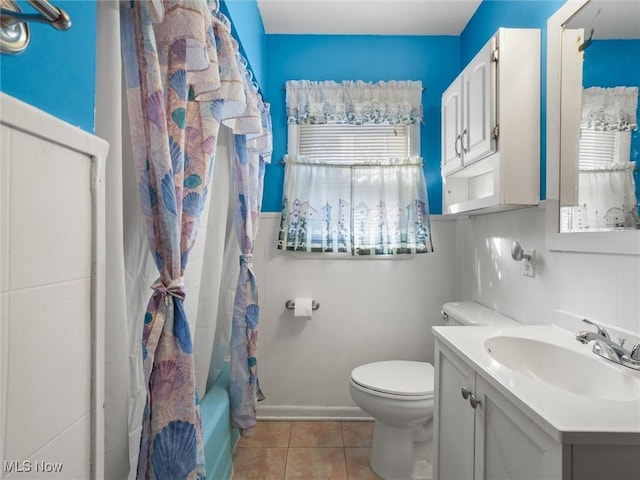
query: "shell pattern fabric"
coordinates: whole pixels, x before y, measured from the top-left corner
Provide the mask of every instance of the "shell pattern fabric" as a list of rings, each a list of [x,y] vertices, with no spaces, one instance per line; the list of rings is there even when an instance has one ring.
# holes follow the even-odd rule
[[[193,344],[184,306],[185,295],[183,277],[190,251],[196,238],[200,216],[207,201],[219,128],[221,123],[229,125],[235,134],[253,138],[270,138],[263,129],[271,124],[262,119],[269,112],[251,79],[231,34],[229,21],[217,11],[218,3],[201,0],[150,0],[134,2],[123,0],[121,4],[121,40],[133,149],[141,207],[145,217],[150,249],[159,272],[144,319],[142,347],[147,399],[144,415],[137,475],[138,479],[204,479],[206,474],[200,416],[195,384]],[[255,369],[256,361],[247,359],[243,370]],[[257,318],[250,323],[257,327]],[[261,195],[261,189],[253,195]]]
[[[271,148],[271,134],[256,138],[244,135],[234,135],[234,157],[232,167],[236,195],[235,228],[241,252],[240,261],[240,271],[236,291],[232,324],[231,349],[230,401],[232,412],[231,427],[239,428],[242,437],[251,437],[256,423],[256,403],[264,398],[258,382],[256,349],[257,343],[259,312],[257,283],[253,270],[253,248],[258,226],[263,187],[265,164],[270,162]],[[261,117],[264,132],[271,132],[270,119],[266,108]]]

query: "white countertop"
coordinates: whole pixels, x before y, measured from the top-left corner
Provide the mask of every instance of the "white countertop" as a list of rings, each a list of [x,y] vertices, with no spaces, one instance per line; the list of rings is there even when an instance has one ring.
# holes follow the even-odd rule
[[[562,443],[635,444],[640,445],[640,372],[603,359],[592,352],[593,343],[585,345],[575,340],[573,333],[553,325],[497,327],[478,326],[470,327],[452,326],[432,327],[436,339],[456,353],[482,377],[554,438]],[[590,356],[604,363],[604,367],[612,369],[612,375],[626,374],[631,376],[630,381],[635,389],[634,377],[638,384],[638,395],[632,400],[617,400],[615,391],[605,391],[604,398],[574,393],[531,377],[520,372],[509,369],[491,357],[485,345],[487,339],[498,335],[533,339],[560,346],[587,357],[585,364],[590,364]],[[588,371],[576,373],[588,379]]]

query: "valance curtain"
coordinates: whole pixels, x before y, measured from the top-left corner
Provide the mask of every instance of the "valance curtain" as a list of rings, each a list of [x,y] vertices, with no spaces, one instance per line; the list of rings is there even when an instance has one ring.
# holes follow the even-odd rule
[[[347,161],[333,162],[320,152],[317,156],[288,154],[286,162],[282,217],[277,248],[284,250],[319,252],[342,252],[360,255],[382,255],[429,252],[433,250],[429,223],[427,193],[421,158],[382,158],[378,155],[365,161],[351,163]],[[360,81],[334,82],[288,81],[286,87],[288,124],[323,124],[366,125],[373,124],[410,125],[422,121],[422,82],[402,81],[367,83]]]
[[[151,287],[153,292],[144,317],[143,336],[143,364],[147,392],[137,473],[137,478],[187,479],[205,477],[203,443],[194,375],[193,344],[184,306],[185,295],[183,277],[190,251],[196,237],[200,216],[207,200],[220,122],[231,127],[235,135],[270,138],[264,127],[271,127],[264,119],[268,112],[251,80],[236,43],[231,37],[229,21],[217,11],[218,3],[199,0],[164,2],[153,0],[142,2],[121,1],[121,40],[132,139],[141,206],[146,219],[150,248],[160,275]],[[244,370],[255,369],[254,359],[244,364]],[[247,180],[239,175],[237,184]],[[237,376],[232,382],[245,381]],[[232,339],[231,344],[242,344]]]
[[[637,130],[638,126],[637,119],[638,93],[638,87],[615,87],[611,88],[591,87],[583,90],[582,100],[581,129],[600,131],[628,131]]]
[[[412,124],[421,122],[423,117],[422,102],[422,83],[417,81],[395,81],[371,83],[360,81],[347,81],[340,83],[330,81],[318,82],[302,80],[286,82],[286,107],[288,124],[321,124],[325,123],[346,124]]]
[[[635,229],[640,227],[636,187],[634,177],[636,163],[631,160],[632,131],[637,130],[638,87],[617,87],[611,88],[591,87],[583,90],[579,155],[578,190],[578,205],[561,209],[561,220],[565,229],[572,231],[604,230],[618,228],[628,228]]]

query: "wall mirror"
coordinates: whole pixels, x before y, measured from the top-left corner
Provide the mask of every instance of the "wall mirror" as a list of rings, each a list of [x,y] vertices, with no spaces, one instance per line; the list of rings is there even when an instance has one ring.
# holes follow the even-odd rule
[[[564,23],[562,35],[562,95],[563,116],[572,116],[561,121],[561,133],[560,232],[595,232],[625,229],[640,229],[638,206],[640,194],[640,133],[638,129],[638,88],[640,84],[640,2],[627,0],[590,0]]]
[[[548,229],[553,235],[550,249],[585,251],[640,254],[640,217],[638,207],[640,195],[640,133],[638,129],[638,88],[640,84],[640,2],[633,0],[569,0],[548,21],[547,117],[547,194],[552,224]]]

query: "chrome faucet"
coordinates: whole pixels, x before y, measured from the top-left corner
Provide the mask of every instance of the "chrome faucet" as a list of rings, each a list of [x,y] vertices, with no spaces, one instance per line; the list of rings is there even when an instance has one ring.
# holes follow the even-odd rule
[[[640,341],[635,345],[631,351],[627,351],[622,345],[624,341],[619,344],[613,341],[605,328],[587,319],[583,319],[583,322],[587,323],[596,327],[597,332],[585,331],[578,332],[575,336],[576,340],[584,344],[594,341],[593,352],[606,359],[632,369],[640,370]]]

